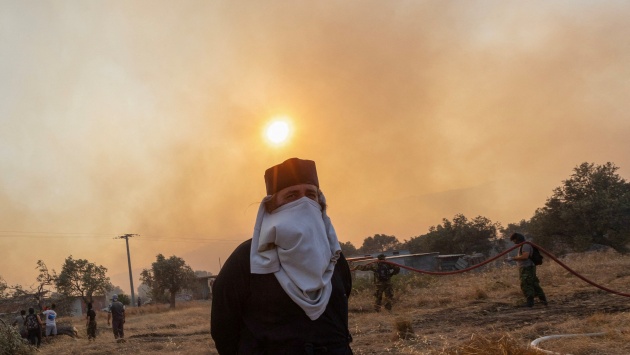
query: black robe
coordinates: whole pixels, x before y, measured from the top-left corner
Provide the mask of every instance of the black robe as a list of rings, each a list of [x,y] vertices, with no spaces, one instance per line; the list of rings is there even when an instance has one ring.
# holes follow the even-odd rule
[[[349,345],[351,338],[348,327],[348,300],[352,287],[351,273],[343,253],[336,263],[332,278],[333,290],[328,304],[323,314],[317,320],[311,320],[299,306],[286,294],[273,274],[251,274],[250,269],[250,250],[252,241],[250,239],[239,246],[227,260],[214,282],[212,293],[211,334],[219,354],[306,354],[310,353],[343,354],[352,354]]]

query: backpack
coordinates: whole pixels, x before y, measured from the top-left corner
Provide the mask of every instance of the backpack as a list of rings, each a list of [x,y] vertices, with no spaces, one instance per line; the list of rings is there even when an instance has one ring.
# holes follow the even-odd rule
[[[533,251],[529,257],[535,265],[542,265],[543,261],[543,256],[540,252],[537,247],[532,246]]]
[[[543,256],[537,248],[533,246],[531,246],[532,248],[532,252],[528,257],[536,266],[541,265],[542,265],[543,261]],[[518,253],[522,253],[522,245],[521,247]]]
[[[378,263],[377,266],[376,272],[377,280],[382,281],[387,281],[389,280],[391,276],[390,274],[388,265],[384,263]]]
[[[37,316],[34,314],[28,314],[25,321],[27,330],[35,330],[39,328],[39,324],[37,320]]]

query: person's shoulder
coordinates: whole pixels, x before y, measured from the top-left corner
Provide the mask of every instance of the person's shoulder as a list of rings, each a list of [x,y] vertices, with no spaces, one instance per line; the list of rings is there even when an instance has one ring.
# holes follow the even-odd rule
[[[224,284],[224,279],[229,279],[237,276],[240,277],[244,277],[250,273],[250,253],[252,242],[251,238],[243,242],[238,246],[234,250],[226,260],[218,274],[213,285]]]
[[[252,239],[250,239],[245,241],[235,248],[235,249],[229,257],[229,259],[240,261],[245,261],[245,260],[249,262],[250,256],[250,252],[252,243]]]
[[[249,253],[251,249],[252,239],[248,239],[240,244],[233,252],[233,254],[239,254],[246,253],[249,257]]]

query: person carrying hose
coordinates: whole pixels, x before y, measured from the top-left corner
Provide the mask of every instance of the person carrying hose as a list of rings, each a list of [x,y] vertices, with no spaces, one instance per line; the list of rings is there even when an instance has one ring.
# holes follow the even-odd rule
[[[383,296],[384,293],[385,297],[385,309],[391,312],[393,297],[393,287],[391,279],[392,276],[398,274],[400,271],[400,267],[384,262],[386,258],[384,254],[379,254],[377,258],[378,262],[365,265],[359,265],[356,270],[371,271],[374,273],[374,281],[376,289],[374,294],[375,300],[374,308],[376,312],[380,312]]]
[[[546,307],[548,303],[544,292],[540,285],[538,277],[536,275],[536,266],[529,256],[533,253],[533,247],[529,244],[523,244],[519,249],[517,256],[513,257],[508,257],[506,261],[516,261],[519,268],[520,287],[526,299],[525,307],[533,307],[535,297],[538,297],[541,302]],[[519,233],[514,233],[510,236],[510,240],[515,244],[520,244],[525,242],[525,236]]]

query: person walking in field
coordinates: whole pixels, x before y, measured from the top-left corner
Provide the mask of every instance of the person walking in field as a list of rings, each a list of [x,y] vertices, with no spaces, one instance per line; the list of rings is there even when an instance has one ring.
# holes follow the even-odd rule
[[[538,297],[541,302],[545,307],[548,304],[545,293],[541,287],[539,280],[536,274],[536,266],[530,258],[533,252],[533,247],[529,244],[523,244],[518,250],[517,256],[507,258],[508,261],[516,261],[519,268],[520,287],[524,296],[526,297],[526,301],[525,306],[529,307],[533,307],[535,297]],[[519,233],[514,233],[510,236],[510,240],[515,244],[520,244],[525,242],[525,236]]]
[[[211,335],[219,354],[309,354],[352,355],[350,344],[352,340],[348,326],[348,300],[352,287],[351,273],[347,261],[343,255],[334,229],[326,211],[326,201],[319,185],[315,161],[292,158],[266,170],[264,175],[267,193],[259,207],[252,239],[246,241],[236,248],[221,269],[213,285],[211,319]]]
[[[114,337],[117,342],[125,342],[124,335],[125,311],[125,306],[119,301],[116,293],[112,297],[112,302],[108,308],[108,317],[107,321],[108,327],[110,324],[110,319]]]
[[[377,257],[378,261],[376,263],[372,263],[365,265],[359,265],[356,269],[364,271],[372,271],[374,275],[375,291],[375,301],[374,308],[376,312],[380,312],[383,299],[383,295],[385,295],[385,302],[384,306],[389,312],[392,308],[393,296],[393,287],[391,277],[398,274],[400,271],[400,267],[384,262],[386,258],[384,254],[379,254]]]
[[[87,304],[86,324],[88,339],[88,341],[95,341],[96,339],[97,322],[96,321],[96,313],[93,309],[93,306],[91,302]]]
[[[44,324],[38,314],[35,314],[34,308],[29,308],[29,313],[24,320],[24,324],[27,330],[29,343],[39,348],[41,344],[42,331],[42,327]]]

